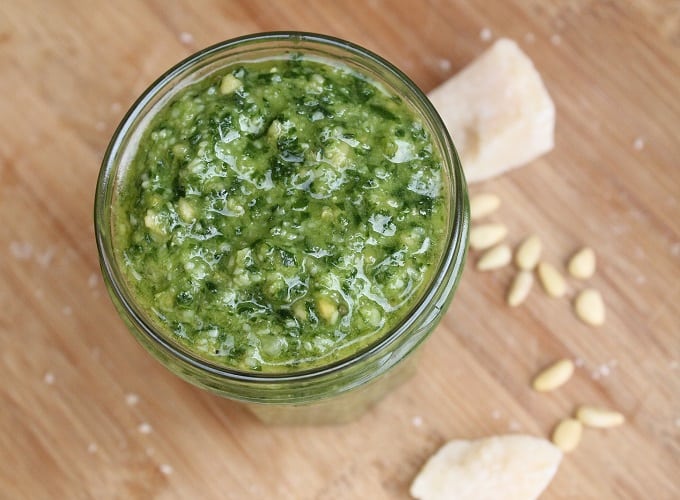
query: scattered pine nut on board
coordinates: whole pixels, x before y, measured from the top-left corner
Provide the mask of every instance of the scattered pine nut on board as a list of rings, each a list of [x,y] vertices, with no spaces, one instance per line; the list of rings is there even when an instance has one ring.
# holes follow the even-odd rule
[[[512,252],[510,248],[507,244],[500,244],[487,250],[481,255],[477,261],[477,269],[480,271],[490,271],[502,268],[509,264],[512,258]]]
[[[587,405],[579,407],[576,414],[576,418],[588,427],[601,428],[608,428],[620,426],[625,422],[625,417],[619,412],[600,407]]]
[[[515,255],[515,262],[518,268],[525,270],[533,270],[536,266],[540,258],[542,250],[542,243],[539,237],[535,234],[528,237],[517,247]]]
[[[530,271],[520,270],[515,276],[509,288],[506,300],[509,306],[516,307],[525,301],[532,287],[534,280],[533,275]]]
[[[577,317],[585,323],[594,326],[600,326],[604,324],[606,316],[604,301],[600,292],[592,288],[587,288],[578,293],[574,301],[574,310]]]
[[[589,279],[594,275],[596,268],[596,257],[593,249],[589,247],[585,247],[574,254],[570,259],[568,263],[568,272],[574,277],[583,280]]]
[[[566,418],[559,422],[555,428],[552,435],[552,442],[565,453],[573,451],[578,445],[581,440],[583,429],[583,425],[579,420],[571,418]]]
[[[430,92],[428,96],[441,116],[449,131],[459,152],[468,183],[473,183],[499,175],[508,170],[522,166],[554,148],[555,107],[543,81],[533,63],[514,41],[507,39],[500,39],[459,73]]]
[[[501,201],[497,195],[489,193],[482,193],[470,197],[470,219],[474,221],[483,218],[492,214],[499,208]]]
[[[539,262],[537,269],[537,274],[545,292],[551,297],[558,298],[565,295],[567,288],[567,284],[565,279],[556,267],[547,262]]]
[[[507,228],[504,224],[498,223],[487,223],[483,224],[475,225],[470,229],[469,238],[470,247],[476,250],[485,250],[495,245],[504,239],[508,232]]]
[[[532,385],[534,389],[539,392],[546,392],[555,390],[563,385],[572,377],[574,370],[574,365],[572,361],[568,359],[563,359],[554,363],[541,371],[534,379]]]

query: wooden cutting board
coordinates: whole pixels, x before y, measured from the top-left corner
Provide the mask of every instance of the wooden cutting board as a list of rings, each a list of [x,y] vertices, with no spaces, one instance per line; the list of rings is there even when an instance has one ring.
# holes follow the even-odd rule
[[[0,498],[23,498],[293,498],[298,499],[407,498],[408,485],[426,458],[447,440],[517,432],[547,437],[555,423],[583,402],[622,410],[628,421],[623,427],[605,431],[587,430],[578,449],[566,457],[544,498],[680,498],[680,24],[678,1],[430,1],[377,1],[109,2],[5,0],[0,8],[0,304]],[[576,321],[568,299],[550,299],[536,286],[524,306],[510,310],[503,300],[513,269],[484,274],[474,271],[474,253],[447,316],[424,348],[420,372],[364,417],[346,426],[317,428],[269,428],[257,422],[237,405],[192,387],[169,373],[136,344],[113,309],[100,280],[92,226],[93,191],[101,157],[114,128],[136,96],[166,68],[199,48],[237,35],[274,29],[300,29],[342,36],[381,54],[406,71],[425,91],[444,81],[501,36],[514,38],[536,63],[557,106],[556,149],[525,168],[471,189],[498,193],[504,204],[493,219],[509,225],[511,245],[534,231],[544,240],[545,258],[562,268],[569,254],[586,243],[598,252],[598,272],[588,283],[569,281],[570,296],[587,285],[601,290],[607,305],[607,323],[598,329]],[[552,394],[537,394],[528,387],[532,375],[545,364],[562,357],[577,359],[579,366],[570,384]]]

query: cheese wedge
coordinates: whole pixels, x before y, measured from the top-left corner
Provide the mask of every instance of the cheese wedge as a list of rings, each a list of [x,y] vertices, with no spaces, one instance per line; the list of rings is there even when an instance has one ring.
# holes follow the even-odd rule
[[[513,168],[521,166],[552,149],[554,144],[555,107],[540,76],[529,58],[513,40],[499,39],[489,49],[456,75],[429,93],[428,96],[445,123],[461,158],[467,181],[471,183],[493,177]]]
[[[563,456],[561,450],[547,440],[525,435],[507,435],[487,438],[473,441],[457,440],[449,442],[430,458],[412,484],[410,492],[413,497],[420,500],[532,500],[537,498],[550,482],[557,470]]]

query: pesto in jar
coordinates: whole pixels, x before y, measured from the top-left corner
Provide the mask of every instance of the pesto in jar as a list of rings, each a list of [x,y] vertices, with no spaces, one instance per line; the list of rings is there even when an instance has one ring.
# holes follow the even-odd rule
[[[407,317],[431,281],[443,251],[448,199],[444,198],[442,160],[434,153],[430,136],[411,108],[400,98],[346,67],[316,59],[295,56],[244,63],[228,67],[184,88],[158,110],[142,135],[135,154],[120,180],[120,188],[113,206],[115,250],[135,302],[157,320],[157,327],[196,356],[234,370],[288,373],[322,366],[348,357],[377,341]]]

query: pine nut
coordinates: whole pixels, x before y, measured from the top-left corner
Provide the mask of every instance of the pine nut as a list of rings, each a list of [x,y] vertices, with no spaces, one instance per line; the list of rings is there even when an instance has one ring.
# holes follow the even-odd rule
[[[620,413],[615,411],[593,406],[584,405],[578,408],[576,416],[579,421],[588,427],[601,428],[609,428],[621,425],[625,422],[625,417]]]
[[[554,297],[562,297],[566,292],[566,281],[556,267],[546,262],[539,262],[537,269],[539,279],[544,289],[549,296]]]
[[[573,277],[584,280],[593,276],[596,269],[596,258],[595,253],[591,247],[585,247],[573,255],[568,262],[568,271]]]
[[[515,262],[518,267],[523,270],[533,270],[536,266],[542,253],[542,243],[539,237],[534,234],[525,239],[518,247],[515,254]]]
[[[565,384],[571,377],[574,371],[574,365],[572,361],[568,359],[561,359],[543,370],[534,378],[532,385],[534,389],[539,392],[545,392],[552,391]]]
[[[588,288],[580,292],[576,297],[574,303],[574,309],[577,317],[587,324],[594,326],[599,326],[603,324],[606,316],[604,303],[600,292],[592,288]]]
[[[489,193],[484,193],[472,197],[470,200],[470,220],[476,220],[485,217],[496,211],[500,205],[501,201],[497,195]]]
[[[504,239],[508,232],[506,226],[500,223],[489,223],[471,227],[469,235],[469,240],[471,248],[478,250],[483,250],[492,247]]]
[[[552,435],[552,442],[564,452],[572,452],[577,446],[581,439],[583,428],[582,423],[578,420],[571,418],[566,418],[559,422],[555,428]]]
[[[510,248],[507,244],[500,244],[488,250],[483,254],[481,256],[477,262],[477,269],[480,271],[488,271],[498,269],[503,267],[510,263],[512,256],[512,252]]]
[[[533,284],[533,274],[529,271],[519,271],[513,280],[507,295],[507,302],[509,306],[514,307],[518,306],[525,300],[529,293]]]
[[[231,74],[227,74],[221,79],[220,90],[221,94],[230,94],[234,92],[239,88],[242,87],[242,82],[237,78]]]

